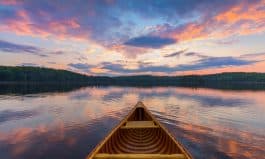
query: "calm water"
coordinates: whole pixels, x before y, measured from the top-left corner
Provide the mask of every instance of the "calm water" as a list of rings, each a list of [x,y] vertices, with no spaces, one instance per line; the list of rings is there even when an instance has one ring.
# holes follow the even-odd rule
[[[36,89],[22,88],[9,88],[0,86],[6,90],[0,90],[0,159],[57,159],[84,158],[109,131],[124,117],[138,100],[142,100],[152,112],[192,154],[196,158],[218,158],[222,159],[231,158],[236,158],[240,159],[249,158],[265,158],[265,91],[241,91],[210,89],[200,88],[198,89],[175,87],[140,88],[126,87],[89,87],[76,89],[70,88],[65,90],[61,89],[50,89],[45,88],[45,91],[36,91]]]

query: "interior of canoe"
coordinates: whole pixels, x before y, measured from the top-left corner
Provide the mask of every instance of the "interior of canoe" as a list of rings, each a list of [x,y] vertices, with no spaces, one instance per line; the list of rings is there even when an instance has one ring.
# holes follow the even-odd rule
[[[126,120],[122,122],[120,126],[110,136],[105,139],[106,140],[97,151],[92,158],[138,158],[187,158],[187,156],[183,154],[183,150],[177,145],[167,133],[164,129],[162,129],[159,123],[153,119],[149,113],[147,113],[144,107],[136,107],[132,113],[128,116]]]

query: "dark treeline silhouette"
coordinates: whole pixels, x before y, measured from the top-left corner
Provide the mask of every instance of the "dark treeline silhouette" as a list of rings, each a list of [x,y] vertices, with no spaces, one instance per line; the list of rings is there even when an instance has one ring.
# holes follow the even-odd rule
[[[9,83],[12,82],[37,83],[41,82],[42,83],[73,83],[78,84],[83,83],[93,83],[104,84],[104,82],[111,80],[109,77],[93,76],[88,76],[80,74],[65,70],[61,70],[46,68],[37,67],[21,66],[17,66],[13,67],[9,66],[0,66],[0,80],[2,83],[5,82]]]
[[[126,76],[111,77],[103,76],[88,76],[64,70],[59,70],[46,68],[17,66],[15,67],[4,66],[0,66],[0,82],[3,83],[61,83],[89,85],[103,85],[126,86],[209,86],[214,85],[216,86],[226,84],[240,85],[241,84],[253,86],[259,84],[265,85],[265,73],[245,73],[241,72],[225,73],[206,75],[198,75],[176,76],[152,76],[148,75]]]

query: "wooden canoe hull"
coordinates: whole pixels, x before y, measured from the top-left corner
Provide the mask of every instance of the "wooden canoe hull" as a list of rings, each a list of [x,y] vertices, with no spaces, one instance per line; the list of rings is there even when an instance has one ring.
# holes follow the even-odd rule
[[[180,158],[191,159],[192,157],[184,147],[179,143],[175,139],[152,115],[145,107],[142,102],[138,102],[132,110],[110,133],[87,157],[87,159],[103,158],[108,159],[113,158],[129,158],[127,159],[136,158]]]

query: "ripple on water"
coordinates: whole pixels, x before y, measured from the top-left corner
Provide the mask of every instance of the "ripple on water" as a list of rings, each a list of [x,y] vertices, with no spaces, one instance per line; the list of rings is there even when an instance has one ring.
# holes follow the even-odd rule
[[[0,118],[7,114],[8,118],[13,120],[3,121],[0,125],[0,156],[7,156],[6,158],[20,159],[21,158],[62,158],[66,159],[71,158],[84,158],[107,134],[131,110],[133,105],[140,99],[150,108],[151,112],[162,124],[166,126],[175,137],[198,159],[211,158],[216,158],[220,159],[229,158],[264,158],[265,129],[264,116],[265,112],[263,100],[260,99],[264,93],[258,91],[254,92],[234,92],[206,89],[197,91],[187,88],[175,88],[171,87],[159,88],[126,88],[120,87],[94,88],[88,87],[83,89],[62,93],[44,93],[25,95],[13,95],[5,94],[0,95]],[[32,114],[30,110],[36,110],[37,114]]]

